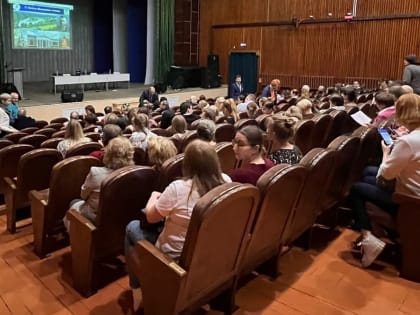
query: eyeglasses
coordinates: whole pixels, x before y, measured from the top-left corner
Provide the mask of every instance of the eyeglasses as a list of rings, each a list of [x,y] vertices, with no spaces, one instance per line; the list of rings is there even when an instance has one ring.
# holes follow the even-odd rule
[[[232,144],[233,146],[237,145],[239,147],[251,146],[252,145],[244,143],[241,141],[239,141],[235,139],[232,140]]]

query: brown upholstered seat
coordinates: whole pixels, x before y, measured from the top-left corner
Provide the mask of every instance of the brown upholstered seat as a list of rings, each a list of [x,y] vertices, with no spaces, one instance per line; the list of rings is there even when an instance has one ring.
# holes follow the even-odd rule
[[[235,155],[233,150],[233,146],[231,142],[221,142],[216,144],[216,151],[219,159],[222,170],[222,172],[226,174],[230,174],[235,168],[237,163]]]
[[[28,194],[30,190],[40,190],[48,188],[51,171],[54,165],[62,159],[62,155],[57,150],[51,149],[34,149],[22,155],[19,160],[17,172],[17,178],[13,177],[4,177],[5,183],[5,196],[7,219],[7,228],[10,233],[16,233],[16,214],[19,209],[29,205],[29,201]]]
[[[327,146],[336,138],[341,135],[344,134],[346,122],[348,118],[348,116],[346,112],[341,110],[335,110],[329,113],[332,119],[331,123],[325,142]]]
[[[57,247],[57,239],[55,236],[64,231],[64,226],[62,221],[71,201],[80,197],[80,192],[81,186],[84,182],[92,166],[100,166],[101,162],[96,158],[89,156],[76,156],[61,161],[53,167],[49,183],[50,188],[41,191],[31,190],[29,196],[31,202],[32,218],[32,222],[34,233],[34,245],[35,253],[42,258],[49,252]]]
[[[38,134],[33,134],[20,138],[18,143],[21,144],[27,144],[31,145],[35,148],[39,148],[41,144],[41,143],[48,139],[48,137],[44,135]]]
[[[91,132],[97,132],[98,128],[98,126],[93,125],[83,128],[83,131],[85,134]]]
[[[360,94],[362,95],[357,96],[356,101],[357,104],[361,104],[366,102],[367,100],[366,95],[364,94]]]
[[[51,148],[56,149],[59,142],[60,142],[65,139],[63,138],[50,138],[52,139],[48,139],[41,143],[41,148]]]
[[[336,157],[336,162],[330,185],[323,203],[323,207],[327,209],[332,207],[344,199],[348,194],[351,186],[353,182],[353,178],[352,174],[354,170],[354,166],[359,156],[360,144],[360,139],[356,137],[343,136],[338,137],[333,141],[332,141],[328,147],[329,150],[333,150],[337,152]]]
[[[288,231],[288,242],[294,241],[315,223],[317,217],[322,211],[322,202],[330,183],[331,176],[332,172],[331,171],[335,166],[335,158],[336,152],[320,148],[314,148],[304,156],[299,163],[307,168],[307,176],[299,199],[298,200],[297,205],[293,213],[291,224],[287,227],[292,230]]]
[[[52,137],[53,134],[57,132],[57,130],[53,128],[42,128],[44,129],[40,129],[34,132],[34,134],[39,134],[47,136],[48,138]]]
[[[68,118],[62,117],[57,117],[59,118],[55,118],[50,121],[50,124],[54,123],[58,123],[63,124],[66,122],[68,122]]]
[[[365,167],[369,165],[376,165],[380,162],[380,158],[382,154],[381,143],[381,137],[375,127],[368,127],[362,126],[354,131],[352,135],[360,138],[360,149],[359,158],[355,162],[353,177],[356,180],[360,178]]]
[[[314,121],[310,120],[300,120],[296,125],[296,129],[294,139],[294,144],[301,150],[302,154],[306,154],[308,152],[312,149],[312,132],[315,124]]]
[[[13,178],[17,176],[18,163],[21,156],[30,151],[34,149],[32,146],[24,144],[12,144],[14,145],[7,146],[1,149],[0,150],[0,179],[3,179],[5,177]],[[3,180],[0,180],[0,192],[3,193],[5,184]]]
[[[28,135],[27,133],[19,132],[14,132],[12,133],[7,134],[2,138],[4,139],[12,141],[14,143],[18,143],[19,139]]]
[[[142,166],[148,165],[148,155],[146,151],[138,147],[135,147],[134,150],[134,156],[133,158],[136,165],[144,165]]]
[[[312,120],[313,120],[315,124],[312,131],[311,144],[313,149],[314,148],[320,147],[324,148],[328,145],[326,142],[330,127],[331,126],[332,118],[330,115],[326,114],[316,115]]]
[[[420,222],[420,196],[412,196],[400,193],[394,193],[392,200],[400,205],[398,213],[397,222],[402,248],[402,252],[401,277],[417,282],[420,282],[420,254],[419,247],[420,231],[417,223]]]
[[[0,139],[0,149],[1,149],[10,145],[14,144],[15,143],[10,140],[4,139]]]
[[[64,138],[66,131],[64,130],[60,130],[55,132],[51,135],[51,138],[55,138],[57,137]]]
[[[195,140],[199,138],[199,137],[196,131],[192,131],[185,133],[181,141],[180,148],[179,152],[184,152],[189,143],[190,143]]]
[[[151,193],[155,190],[158,177],[156,171],[149,167],[141,166],[128,166],[115,171],[107,177],[101,186],[100,198],[96,221],[93,223],[73,209],[69,211],[68,218],[70,222],[70,240],[72,253],[73,285],[82,295],[87,296],[95,292],[95,264],[105,257],[113,257],[124,253],[124,238],[126,225],[131,221],[140,218],[141,209],[145,207]]]
[[[261,202],[257,210],[257,212],[251,233],[251,238],[245,254],[241,269],[242,274],[249,272],[263,263],[272,259],[273,276],[277,275],[277,259],[283,244],[287,240],[287,235],[282,235],[286,230],[286,226],[290,219],[297,200],[299,197],[305,180],[307,169],[303,166],[298,164],[294,165],[282,164],[273,167],[264,173],[258,180],[257,185],[261,194]]]
[[[215,138],[216,142],[223,142],[225,141],[230,143],[235,136],[235,129],[233,125],[231,124],[226,123],[216,124],[215,134]]]
[[[134,272],[141,282],[142,292],[145,314],[183,314],[194,310],[207,303],[226,290],[232,287],[236,275],[238,271],[241,255],[247,242],[259,196],[258,188],[248,184],[228,183],[215,188],[203,196],[194,207],[181,257],[178,263],[168,257],[152,244],[146,241],[141,241],[136,244],[136,249],[127,259],[130,270]]]
[[[345,109],[348,115],[348,118],[346,124],[345,129],[343,133],[350,133],[352,132],[356,129],[360,127],[360,126],[355,120],[351,118],[351,116],[359,111],[359,108],[355,106],[353,106]]]
[[[66,154],[66,158],[78,155],[88,155],[94,151],[100,150],[103,146],[97,142],[85,142],[83,143],[79,143],[73,146],[69,149],[68,150]]]
[[[28,134],[32,134],[36,131],[40,129],[37,127],[28,127],[23,129],[22,129],[19,131],[24,132]]]
[[[64,126],[63,123],[51,123],[47,125],[43,128],[52,128],[58,130],[59,130]]]
[[[235,130],[239,130],[244,127],[249,125],[253,125],[258,126],[258,124],[256,120],[254,119],[249,118],[245,119],[241,119],[234,123]]]
[[[157,135],[160,136],[167,137],[172,135],[167,129],[157,128],[152,128],[151,131]]]
[[[163,191],[171,182],[182,177],[183,176],[182,169],[182,165],[184,157],[184,153],[180,153],[164,162],[161,168],[159,177],[158,188],[159,191]]]
[[[245,119],[249,118],[248,113],[246,112],[240,112],[239,115],[240,120],[241,119]]]
[[[94,142],[98,142],[100,140],[101,136],[98,132],[87,132],[83,135],[88,138],[89,138]]]
[[[40,129],[44,128],[47,124],[48,126],[48,122],[44,120],[36,120],[35,122],[35,126]]]

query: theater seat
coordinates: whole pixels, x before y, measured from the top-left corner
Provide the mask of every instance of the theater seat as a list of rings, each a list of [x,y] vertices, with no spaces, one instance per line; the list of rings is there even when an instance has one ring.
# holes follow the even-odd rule
[[[105,179],[101,186],[100,199],[95,223],[90,221],[74,209],[70,209],[67,216],[70,222],[70,239],[72,259],[72,268],[73,286],[84,296],[88,296],[94,293],[96,289],[96,281],[100,274],[96,272],[96,264],[105,258],[117,256],[124,253],[124,241],[126,225],[131,221],[140,218],[141,211],[145,206],[152,192],[156,189],[157,173],[151,167],[143,166],[129,166],[116,170]]]
[[[63,219],[71,201],[80,197],[81,186],[84,182],[92,166],[101,166],[101,162],[96,158],[89,156],[75,156],[59,162],[53,167],[49,183],[49,189],[45,189],[40,191],[34,190],[30,190],[29,197],[31,201],[32,218],[32,222],[34,234],[34,250],[37,255],[42,258],[48,253],[62,246],[67,244],[66,240],[59,241],[62,237],[64,231]]]
[[[66,154],[66,158],[75,156],[80,155],[88,155],[94,151],[96,151],[102,149],[102,145],[100,143],[96,142],[83,142],[85,143],[80,143],[73,146],[69,149],[68,150]]]
[[[33,134],[39,134],[47,136],[48,138],[52,137],[53,134],[57,132],[57,130],[53,128],[42,128],[44,129],[40,129],[34,132]]]
[[[51,171],[54,165],[62,159],[62,155],[55,149],[36,149],[28,152],[21,156],[19,160],[17,172],[17,177],[4,177],[5,183],[5,196],[7,219],[7,228],[10,233],[16,233],[16,215],[19,209],[30,205],[28,194],[30,190],[40,190],[48,188]]]
[[[56,149],[58,145],[58,143],[65,139],[63,138],[50,138],[52,139],[48,139],[41,143],[41,148],[51,148]]]
[[[184,153],[180,153],[164,162],[161,168],[159,176],[158,188],[158,192],[159,191],[163,192],[166,187],[173,181],[177,179],[182,178],[183,175],[182,170],[182,165],[184,157]]]
[[[215,138],[216,142],[231,142],[235,135],[235,129],[233,125],[231,124],[226,123],[216,124],[215,134]]]
[[[39,148],[42,142],[43,142],[48,139],[48,137],[44,135],[38,134],[30,134],[32,135],[28,135],[19,139],[18,143],[21,144],[27,144],[31,145],[35,148]]]
[[[231,142],[220,142],[222,143],[217,143],[216,147],[216,151],[219,159],[222,170],[222,172],[226,174],[230,174],[235,168],[237,161],[233,150],[233,146]]]
[[[294,143],[301,151],[303,155],[304,155],[312,149],[312,132],[315,125],[314,121],[310,120],[300,120],[296,125],[296,129],[294,139]]]
[[[307,171],[306,167],[299,165],[280,164],[273,167],[264,173],[258,180],[257,185],[261,194],[261,201],[257,211],[251,234],[250,242],[246,250],[243,263],[241,265],[241,274],[244,275],[250,272],[263,263],[270,261],[268,273],[274,277],[278,275],[277,266],[278,257],[281,251],[282,245],[287,240],[287,235],[283,235],[290,218],[299,197],[304,183]]]
[[[259,198],[259,192],[257,188],[249,184],[227,183],[215,188],[203,196],[194,207],[188,229],[184,246],[179,262],[174,261],[164,254],[152,244],[146,241],[141,241],[136,244],[135,250],[127,258],[129,269],[140,279],[145,313],[164,315],[189,313],[199,308],[227,290],[231,292],[232,286],[239,267],[241,254],[246,245]],[[230,302],[234,296],[230,294],[226,294],[226,302],[222,305],[230,308]]]

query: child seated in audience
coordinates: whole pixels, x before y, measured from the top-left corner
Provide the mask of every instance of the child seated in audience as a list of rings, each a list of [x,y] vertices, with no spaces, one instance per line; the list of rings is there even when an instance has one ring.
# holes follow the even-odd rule
[[[62,155],[64,158],[66,155],[68,150],[75,145],[81,143],[89,142],[92,140],[89,138],[84,136],[83,130],[81,125],[79,121],[75,119],[71,119],[67,124],[65,133],[64,140],[60,141],[57,146],[57,149]]]
[[[81,200],[78,199],[71,202],[70,207],[77,210],[84,216],[93,222],[95,222],[97,210],[98,211],[101,184],[113,171],[126,166],[133,165],[133,161],[134,149],[129,140],[124,137],[118,137],[111,140],[105,149],[103,160],[104,167],[91,167],[90,171],[85,180],[81,188]],[[65,217],[64,222],[67,228],[70,227],[66,218]]]
[[[169,139],[164,137],[155,137],[148,140],[148,147],[147,151],[148,157],[148,161],[150,165],[153,165],[154,169],[160,171],[162,166],[165,161],[173,157],[178,153],[176,147],[173,142]]]
[[[294,164],[299,163],[302,157],[302,153],[298,147],[294,145],[289,142],[294,134],[294,127],[298,120],[294,117],[280,116],[273,116],[268,123],[267,133],[268,139],[272,141],[272,147],[271,152],[267,157],[275,164],[283,164],[281,163]]]
[[[264,158],[263,133],[261,129],[256,126],[246,126],[237,132],[233,141],[233,148],[236,159],[242,162],[241,168],[236,169],[231,174],[232,181],[243,183],[249,183],[255,185],[262,174],[274,165],[271,160]]]
[[[138,147],[144,150],[148,149],[147,148],[147,139],[158,136],[149,130],[149,123],[148,116],[144,114],[137,114],[133,116],[132,122],[134,129],[134,131],[129,139],[132,144],[136,147]]]
[[[165,254],[176,261],[180,258],[193,209],[198,200],[209,191],[215,187],[231,180],[227,175],[222,174],[220,164],[214,147],[208,143],[198,140],[196,140],[187,146],[183,163],[183,178],[172,182],[164,191],[163,193],[153,192],[144,210],[147,222],[151,224],[160,222],[166,218],[163,230],[154,225],[145,227],[144,224],[137,220],[130,222],[127,226],[125,243],[126,255],[133,251],[135,244],[140,240],[146,240],[154,244]],[[133,305],[128,306],[136,311],[140,308],[141,298],[141,279],[137,279],[129,270],[129,281],[133,296]],[[120,300],[120,305],[124,302]]]
[[[378,180],[384,179],[388,181],[395,179],[395,192],[416,196],[420,196],[420,158],[419,154],[420,150],[420,96],[413,94],[407,94],[400,97],[396,104],[396,119],[409,130],[409,133],[400,137],[391,145],[387,146],[382,141],[383,158],[377,176]],[[392,199],[393,190],[382,188],[382,185],[375,185],[365,181],[356,183],[352,187],[349,197],[349,201],[354,215],[356,227],[360,229],[362,236],[361,247],[363,255],[361,262],[363,267],[369,267],[385,248],[385,242],[373,235],[371,222],[365,206],[366,201],[372,203],[393,216],[397,217],[399,204],[395,204]]]

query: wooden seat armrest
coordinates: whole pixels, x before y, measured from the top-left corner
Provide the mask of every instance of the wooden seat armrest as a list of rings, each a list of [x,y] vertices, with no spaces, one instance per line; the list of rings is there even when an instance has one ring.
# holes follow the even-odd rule
[[[392,197],[393,201],[399,204],[408,203],[415,203],[420,205],[420,197],[415,196],[402,193],[394,193]]]
[[[144,308],[151,314],[169,314],[169,310],[175,308],[177,303],[178,295],[182,293],[182,289],[185,285],[187,277],[187,272],[173,260],[164,254],[150,242],[143,240],[137,243],[134,250],[130,251],[126,258],[129,270],[139,279],[142,287]]]
[[[143,240],[144,241],[139,241],[136,245],[136,250],[140,258],[141,257],[146,257],[146,259],[150,259],[154,260],[154,265],[159,265],[166,266],[163,268],[168,268],[177,274],[181,278],[185,276],[187,272],[172,259],[160,251],[156,246],[151,243],[147,241]]]
[[[71,232],[77,233],[82,232],[79,230],[83,229],[88,231],[91,232],[95,231],[96,229],[95,225],[88,219],[75,209],[69,209],[67,213],[67,218],[70,222],[71,227],[70,230],[70,234],[74,234]],[[78,232],[74,232],[77,228]]]
[[[16,188],[16,181],[13,179],[9,177],[4,177],[3,179],[5,183],[5,189],[7,189],[7,188],[15,190]]]
[[[32,202],[34,202],[38,204],[42,204],[44,207],[48,205],[49,189],[44,189],[46,190],[39,191],[35,190],[31,190],[28,194],[31,201]]]

